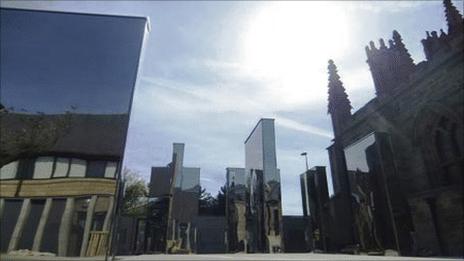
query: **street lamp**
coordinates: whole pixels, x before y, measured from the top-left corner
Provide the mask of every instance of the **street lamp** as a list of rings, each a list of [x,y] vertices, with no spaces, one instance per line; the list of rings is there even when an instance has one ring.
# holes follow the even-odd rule
[[[304,195],[306,200],[305,201],[306,206],[308,215],[309,217],[310,210],[311,212],[309,205],[309,200],[308,179],[308,161],[307,152],[303,152],[299,155],[301,156],[305,156],[306,170],[307,171],[303,174],[304,180],[304,188],[305,192]],[[311,224],[311,231],[310,235],[308,235],[305,233],[305,238],[307,238],[307,236],[311,236],[309,237],[311,238],[306,240],[310,240],[311,244],[312,251],[314,252],[316,248],[315,245],[314,234],[312,230],[314,227],[313,222],[311,217],[309,220],[309,224]]]
[[[307,152],[303,152],[299,155],[301,156],[305,156],[306,170],[307,172],[309,168],[308,167],[308,161]]]

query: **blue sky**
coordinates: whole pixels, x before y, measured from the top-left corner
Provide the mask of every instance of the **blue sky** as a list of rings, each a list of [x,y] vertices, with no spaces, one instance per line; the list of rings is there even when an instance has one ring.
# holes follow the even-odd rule
[[[298,155],[303,151],[308,152],[310,166],[320,165],[328,166],[328,156],[325,148],[329,146],[332,135],[330,119],[327,113],[327,60],[334,58],[355,112],[374,96],[374,89],[363,48],[372,40],[378,44],[378,38],[390,39],[393,29],[398,30],[416,63],[425,59],[420,41],[427,31],[447,29],[441,1],[315,2],[230,2],[88,1],[79,2],[69,1],[24,1],[18,2],[2,1],[2,7],[11,7],[110,14],[146,16],[150,18],[151,30],[144,52],[143,66],[134,98],[125,162],[128,168],[138,171],[148,179],[151,166],[164,166],[170,161],[173,142],[186,142],[185,165],[201,168],[201,184],[214,194],[225,181],[225,167],[244,167],[244,141],[260,117],[271,117],[276,119],[277,164],[281,170],[283,210],[286,215],[302,214],[299,175],[305,168],[304,158]],[[455,6],[462,12],[462,2],[454,1]]]

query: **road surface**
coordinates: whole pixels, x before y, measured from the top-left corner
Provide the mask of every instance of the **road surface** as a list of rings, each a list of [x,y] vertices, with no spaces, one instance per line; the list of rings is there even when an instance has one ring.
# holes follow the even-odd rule
[[[426,258],[411,257],[379,256],[353,255],[335,254],[324,254],[302,253],[296,254],[217,254],[179,255],[149,255],[127,256],[118,256],[115,260],[122,261],[203,261],[236,261],[325,261],[329,260],[338,261],[377,260],[396,261],[404,260],[419,261],[451,261],[464,260],[460,258],[436,258],[438,257]],[[104,257],[90,257],[82,258],[76,257],[72,258],[68,257],[26,257],[1,255],[0,260],[5,261],[21,261],[38,260],[63,261],[61,260],[78,261],[104,260]]]

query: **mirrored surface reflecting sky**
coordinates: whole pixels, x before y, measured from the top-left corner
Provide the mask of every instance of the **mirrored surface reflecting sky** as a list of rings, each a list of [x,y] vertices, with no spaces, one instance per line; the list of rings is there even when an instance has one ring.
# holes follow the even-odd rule
[[[99,16],[73,15],[62,13],[31,12],[4,8],[1,13],[1,23],[4,24],[0,33],[2,39],[1,52],[1,72],[0,76],[2,105],[13,111],[42,112],[48,114],[62,113],[68,110],[72,110],[78,113],[105,114],[124,114],[128,112],[134,81],[136,77],[145,24],[145,19],[132,17],[123,19],[118,19],[112,16]]]
[[[201,184],[214,194],[225,181],[226,167],[244,167],[244,141],[261,117],[275,118],[276,130],[277,164],[281,174],[283,209],[285,215],[302,214],[299,175],[305,168],[304,158],[298,155],[307,150],[310,165],[329,165],[326,149],[330,144],[332,131],[327,109],[327,59],[334,58],[355,112],[374,96],[374,89],[363,48],[372,40],[378,44],[378,38],[390,39],[393,29],[398,30],[416,63],[425,59],[420,41],[425,37],[425,31],[447,29],[441,1],[315,2],[225,2],[91,1],[80,2],[70,1],[1,1],[1,7],[9,7],[110,14],[145,16],[150,17],[151,29],[145,51],[142,72],[135,94],[126,153],[126,166],[141,173],[148,181],[151,166],[165,166],[171,159],[172,142],[186,142],[184,165],[201,167]],[[462,2],[453,1],[462,14]]]

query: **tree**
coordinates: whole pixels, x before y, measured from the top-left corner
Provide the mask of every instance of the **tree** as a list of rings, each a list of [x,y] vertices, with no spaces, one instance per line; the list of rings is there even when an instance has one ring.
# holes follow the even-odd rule
[[[226,186],[224,185],[225,186],[221,186],[219,192],[218,190],[218,194],[216,196],[216,211],[217,215],[225,215],[225,210],[226,200],[225,196],[226,192]]]
[[[148,188],[145,180],[141,177],[140,173],[128,169],[124,169],[123,174],[125,187],[125,191],[123,201],[123,207],[122,212],[124,215],[137,216],[144,215],[146,211],[145,212],[145,207],[147,203]]]
[[[3,105],[0,104],[0,119],[2,136],[0,140],[0,167],[18,159],[21,156],[25,156],[36,155],[42,152],[50,150],[61,137],[65,136],[71,126],[73,113],[75,108],[62,114],[58,116],[51,116],[41,112],[30,112],[22,108],[20,113],[15,112],[13,108],[6,109]]]
[[[206,189],[200,187],[199,206],[199,210],[200,214],[204,214],[208,215],[214,207],[215,203],[215,199],[210,193],[206,192]]]
[[[226,190],[225,186],[222,186],[219,191],[215,198],[203,188],[200,188],[199,209],[200,216],[201,215],[207,215],[220,216],[225,215],[225,190]]]

